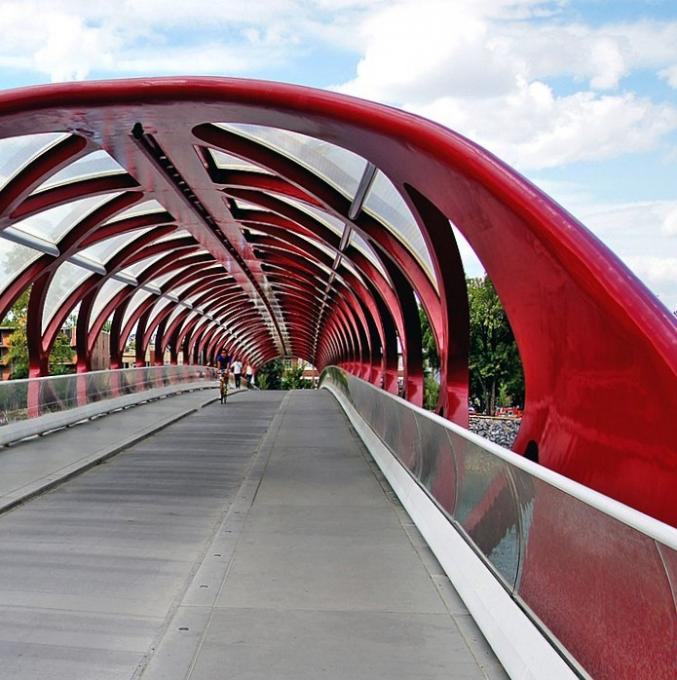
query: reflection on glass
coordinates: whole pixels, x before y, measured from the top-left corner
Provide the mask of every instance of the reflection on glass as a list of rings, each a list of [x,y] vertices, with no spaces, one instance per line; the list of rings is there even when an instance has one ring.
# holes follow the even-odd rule
[[[0,189],[14,176],[35,158],[49,147],[67,137],[66,133],[41,133],[41,134],[17,136],[0,139]]]
[[[237,171],[248,171],[269,174],[273,174],[268,170],[250,161],[244,160],[238,157],[216,149],[208,149],[216,165],[219,169]]]
[[[112,371],[98,371],[86,374],[55,376],[40,379],[38,391],[28,391],[29,380],[0,381],[0,409],[10,423],[20,421],[50,413],[66,410],[98,401],[118,397],[140,391],[174,384],[200,382],[207,380],[213,383],[216,376],[213,369],[197,366],[166,366],[124,369]]]
[[[122,174],[126,173],[125,169],[121,166],[107,153],[103,150],[98,150],[74,161],[50,177],[36,189],[34,193],[62,184],[110,174]]]
[[[415,256],[422,264],[432,281],[434,282],[432,263],[425,241],[411,212],[399,192],[383,172],[378,171],[363,206],[364,211],[384,224]]]
[[[135,204],[123,211],[122,211],[103,224],[107,224],[142,215],[167,212],[165,208],[155,199],[149,199]]]
[[[45,210],[16,223],[12,226],[16,229],[43,239],[53,244],[57,243],[75,226],[86,216],[105,204],[120,193],[116,192],[98,196],[92,196],[74,201]]]
[[[515,584],[519,560],[519,518],[507,464],[475,444],[451,433],[450,437],[456,456],[459,478],[458,493],[454,516],[481,551],[511,587]]]
[[[78,254],[97,263],[104,265],[113,257],[125,247],[130,244],[138,237],[150,230],[150,228],[144,228],[122,234],[105,240],[81,250]]]
[[[51,282],[46,296],[43,310],[42,325],[43,333],[51,320],[63,303],[74,290],[91,275],[90,271],[65,261],[57,270]]]
[[[0,237],[0,280],[4,286],[10,284],[27,266],[40,257],[41,253],[25,246],[17,244]]]
[[[245,124],[220,124],[222,128],[249,138],[295,161],[324,180],[351,200],[355,194],[366,165],[365,159],[343,148],[325,141],[298,133],[277,128]]]
[[[130,319],[142,303],[150,297],[154,293],[141,289],[133,294],[126,309],[124,314],[121,328],[124,329]]]
[[[90,317],[89,327],[90,331],[97,318],[104,308],[117,293],[118,293],[129,284],[113,279],[108,279],[100,288],[94,301]]]

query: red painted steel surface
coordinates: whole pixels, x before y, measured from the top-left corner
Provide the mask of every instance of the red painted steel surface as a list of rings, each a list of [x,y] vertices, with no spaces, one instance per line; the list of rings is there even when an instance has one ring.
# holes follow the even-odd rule
[[[48,207],[116,188],[126,200],[133,202],[140,196],[156,198],[168,211],[167,219],[189,231],[193,245],[209,251],[208,261],[221,263],[246,300],[260,300],[257,310],[267,329],[254,331],[255,320],[228,344],[246,359],[258,364],[282,351],[300,355],[320,366],[336,362],[397,390],[395,331],[404,349],[406,397],[420,404],[422,375],[411,301],[415,293],[429,315],[442,356],[442,410],[457,422],[467,423],[467,308],[460,260],[448,219],[464,234],[488,272],[508,313],[524,364],[527,397],[523,422],[515,447],[520,453],[531,439],[538,444],[540,463],[665,521],[677,524],[675,437],[677,354],[675,320],[609,250],[565,211],[490,153],[447,129],[404,112],[331,93],[282,84],[211,78],[166,78],[44,86],[0,93],[0,137],[56,131],[72,133],[21,172],[0,193],[0,229]],[[323,296],[328,272],[317,273],[318,255],[307,248],[307,264],[274,268],[275,256],[247,241],[227,196],[257,196],[264,204],[283,194],[338,215],[370,243],[392,281],[385,280],[360,252],[345,250],[347,260],[366,280],[354,297],[337,288],[315,328],[310,313],[303,316],[291,294],[262,292],[268,278],[291,281],[308,300]],[[315,137],[352,151],[373,164],[389,178],[413,213],[431,256],[437,289],[405,246],[364,211],[348,221],[349,201],[320,177],[276,153],[214,127],[215,122],[247,123],[276,127]],[[100,145],[130,172],[115,180],[88,180],[29,196],[42,180]],[[93,278],[74,291],[43,338],[39,324],[45,289],[36,285],[29,322],[32,373],[45,373],[47,352],[60,318],[97,283]],[[275,215],[246,211],[248,217],[313,238],[336,250],[339,237],[288,207]],[[156,346],[210,352],[212,335],[187,320],[166,327]],[[253,160],[276,174],[220,173],[205,163],[205,147],[220,147]],[[45,280],[61,260],[46,254],[0,292],[1,315],[29,282]],[[79,251],[100,230],[102,235],[122,234],[124,227],[93,221],[64,238],[62,254]],[[138,125],[162,148],[181,178],[174,181],[138,134]],[[112,359],[115,366],[129,326],[119,319]],[[81,331],[79,348],[90,350],[96,338]],[[299,243],[289,241],[288,258]],[[186,182],[196,201],[180,187]],[[230,324],[226,309],[218,320]],[[85,370],[88,357],[78,361]],[[278,301],[281,317],[272,307]]]

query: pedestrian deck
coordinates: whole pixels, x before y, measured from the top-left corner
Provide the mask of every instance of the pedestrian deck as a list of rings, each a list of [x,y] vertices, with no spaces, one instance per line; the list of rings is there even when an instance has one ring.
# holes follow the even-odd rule
[[[209,404],[82,474],[0,516],[0,678],[194,680],[225,678],[389,678],[503,678],[503,672],[466,610],[328,392],[245,392],[232,397],[226,407]],[[89,428],[120,428],[120,418],[112,416],[11,449],[13,457],[23,447],[43,447],[45,457],[59,454],[64,437],[87,454]],[[0,477],[5,453],[0,451]]]

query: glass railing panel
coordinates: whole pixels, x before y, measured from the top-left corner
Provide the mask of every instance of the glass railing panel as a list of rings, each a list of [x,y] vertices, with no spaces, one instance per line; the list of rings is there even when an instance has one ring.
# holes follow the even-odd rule
[[[385,402],[384,415],[384,428],[382,439],[404,466],[416,477],[420,476],[421,458],[421,444],[414,412],[395,401],[390,400]]]
[[[638,669],[645,662],[656,672],[634,677],[661,677],[657,670],[675,662],[674,647],[677,631],[674,605],[666,569],[654,539],[539,479],[521,470],[513,470],[523,514],[522,527],[525,547],[516,594],[593,677],[609,677],[609,669],[617,667],[622,657],[627,667]],[[676,552],[664,549],[673,559]],[[650,635],[638,631],[652,631]]]
[[[434,498],[438,505],[449,517],[453,517],[456,502],[458,478],[457,463],[454,447],[448,436],[440,436],[439,425],[417,414],[416,420],[421,442],[420,446],[422,454],[419,481],[430,495]]]
[[[157,366],[150,367],[103,371],[21,380],[0,381],[0,424],[4,425],[101,401],[175,384],[205,382],[210,385],[217,379],[216,370],[210,367],[190,366]]]
[[[519,562],[519,521],[513,486],[508,465],[484,450],[479,446],[452,434],[451,439],[454,446],[458,472],[456,505],[453,516],[484,557],[503,579],[508,587],[512,589],[516,581]]]
[[[577,670],[596,678],[640,677],[644,678],[675,677],[677,626],[677,531],[589,489],[416,407],[339,369],[333,367],[324,372],[320,384],[336,389],[338,396],[345,395],[359,415],[384,442],[446,516],[452,529],[458,531],[504,585],[517,603]],[[407,411],[415,415],[415,430],[411,426]],[[418,442],[411,444],[412,432],[417,432]],[[411,464],[420,455],[419,465]]]

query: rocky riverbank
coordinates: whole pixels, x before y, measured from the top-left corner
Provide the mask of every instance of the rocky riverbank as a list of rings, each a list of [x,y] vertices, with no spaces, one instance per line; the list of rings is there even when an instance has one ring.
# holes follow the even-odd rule
[[[507,448],[511,448],[513,442],[516,436],[521,423],[521,418],[492,417],[475,415],[470,417],[469,429],[473,432],[494,442]]]

